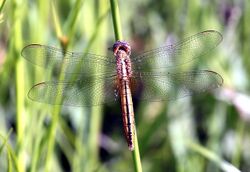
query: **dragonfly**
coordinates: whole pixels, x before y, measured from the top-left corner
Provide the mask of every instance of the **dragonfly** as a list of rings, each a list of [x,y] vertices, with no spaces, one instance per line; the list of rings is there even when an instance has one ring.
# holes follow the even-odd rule
[[[121,106],[124,131],[129,150],[134,151],[135,123],[133,105],[133,100],[136,99],[146,101],[167,101],[215,89],[219,87],[223,84],[223,78],[216,72],[209,70],[189,70],[179,72],[179,67],[197,59],[213,50],[222,40],[222,36],[218,31],[212,30],[208,30],[196,34],[187,38],[180,42],[173,45],[167,45],[140,54],[135,57],[131,56],[131,47],[127,42],[118,40],[112,47],[113,57],[86,53],[71,52],[45,45],[37,44],[31,44],[24,47],[21,53],[24,58],[30,62],[46,69],[51,68],[59,69],[64,75],[61,79],[45,81],[33,86],[28,93],[28,97],[34,101],[55,105],[86,106],[95,106],[120,101]],[[138,90],[143,93],[139,96],[133,96]]]

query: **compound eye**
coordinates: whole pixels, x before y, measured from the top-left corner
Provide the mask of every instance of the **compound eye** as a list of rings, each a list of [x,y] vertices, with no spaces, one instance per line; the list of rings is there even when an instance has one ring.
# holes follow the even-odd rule
[[[118,50],[122,50],[126,52],[126,54],[130,55],[131,53],[131,49],[128,43],[124,41],[125,42],[121,41],[117,41],[113,46],[113,50],[114,54],[116,54]]]

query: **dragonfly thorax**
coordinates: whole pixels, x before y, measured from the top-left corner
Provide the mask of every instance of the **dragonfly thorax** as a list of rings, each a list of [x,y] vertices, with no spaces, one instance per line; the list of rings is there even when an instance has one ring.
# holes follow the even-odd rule
[[[130,45],[126,42],[122,41],[117,41],[113,46],[113,51],[116,58],[116,67],[118,78],[121,79],[126,80],[127,78],[132,76],[131,61],[130,59],[131,49]]]
[[[127,79],[127,78],[132,76],[132,70],[130,57],[122,50],[119,50],[117,53],[116,60],[117,66],[116,64],[117,75],[119,79]]]

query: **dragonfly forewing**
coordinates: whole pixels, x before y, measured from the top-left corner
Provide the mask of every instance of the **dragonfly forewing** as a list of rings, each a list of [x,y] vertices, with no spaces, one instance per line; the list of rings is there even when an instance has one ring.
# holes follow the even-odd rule
[[[113,57],[97,55],[96,54],[84,53],[71,52],[67,51],[65,52],[61,49],[49,46],[37,44],[31,44],[25,47],[24,47],[21,53],[24,58],[30,62],[36,65],[40,66],[44,68],[50,68],[57,69],[59,73],[63,68],[63,72],[71,74],[78,74],[78,73],[86,75],[99,75],[104,73],[111,74],[109,75],[115,74],[115,68],[116,62]]]
[[[216,47],[222,40],[222,36],[219,32],[212,30],[201,32],[194,35],[185,39],[181,42],[174,45],[169,45],[158,48],[144,53],[136,57],[132,58],[133,66],[135,71],[142,72],[148,72],[153,69],[155,71],[161,71],[167,68],[174,67],[185,64],[202,56],[208,53]],[[150,67],[144,67],[150,64]]]

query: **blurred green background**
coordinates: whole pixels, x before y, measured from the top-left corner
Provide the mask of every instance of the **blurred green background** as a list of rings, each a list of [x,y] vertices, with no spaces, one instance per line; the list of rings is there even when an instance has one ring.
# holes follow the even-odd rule
[[[72,171],[87,172],[98,171],[127,172],[134,171],[131,153],[128,149],[123,133],[120,107],[119,103],[111,106],[100,106],[91,108],[79,107],[66,107],[52,106],[31,101],[27,97],[28,90],[35,84],[50,79],[51,72],[33,65],[22,58],[20,52],[25,45],[32,43],[44,44],[79,52],[89,52],[105,55],[115,41],[109,1],[105,0],[75,0],[69,1],[65,0],[49,1],[44,0],[30,1],[17,0],[7,1],[1,0],[0,23],[0,171],[29,171],[33,172],[44,171]],[[135,102],[135,116],[143,169],[144,172],[202,172],[237,171],[250,172],[250,134],[249,129],[250,111],[249,107],[250,103],[249,91],[250,83],[250,2],[246,0],[224,0],[220,1],[204,0],[161,0],[155,1],[151,0],[119,1],[119,6],[122,26],[123,38],[130,43],[134,54],[179,41],[186,37],[205,30],[212,29],[219,31],[223,36],[223,41],[214,51],[203,57],[192,65],[192,69],[209,69],[217,72],[224,78],[224,85],[219,89],[195,96],[169,102]]]

